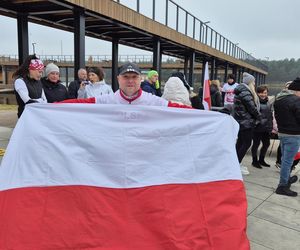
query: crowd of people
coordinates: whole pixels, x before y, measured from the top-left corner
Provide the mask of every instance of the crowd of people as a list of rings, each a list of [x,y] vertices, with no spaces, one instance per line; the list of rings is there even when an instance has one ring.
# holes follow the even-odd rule
[[[277,158],[276,165],[280,170],[280,180],[275,193],[290,196],[297,196],[297,192],[291,190],[291,184],[295,183],[298,179],[297,175],[291,176],[291,169],[300,161],[294,161],[300,146],[300,77],[290,82],[286,86],[273,100],[269,100],[268,93],[268,87],[264,85],[256,86],[254,76],[244,71],[241,83],[237,83],[234,74],[229,74],[226,83],[221,84],[219,80],[212,80],[210,85],[211,103],[213,107],[220,107],[220,111],[232,116],[239,123],[240,127],[236,144],[236,151],[242,175],[250,174],[248,167],[242,164],[243,159],[251,146],[252,166],[259,169],[271,166],[264,160],[270,144],[271,135],[277,137],[280,141],[280,146],[277,151]],[[141,72],[138,66],[132,63],[126,63],[120,67],[118,76],[119,90],[113,92],[111,86],[105,82],[105,74],[103,69],[98,67],[92,67],[88,69],[79,69],[78,74],[78,79],[71,82],[67,89],[60,81],[60,71],[58,66],[51,62],[44,68],[44,63],[34,55],[30,55],[14,74],[14,86],[18,107],[18,118],[22,115],[25,105],[36,102],[41,103],[51,103],[55,102],[76,103],[84,102],[93,103],[107,103],[164,106],[204,109],[201,100],[202,95],[201,88],[198,95],[194,94],[190,85],[181,71],[173,72],[165,84],[163,92],[162,93],[157,70],[148,71],[147,80],[141,81]],[[262,145],[258,154],[260,143]]]

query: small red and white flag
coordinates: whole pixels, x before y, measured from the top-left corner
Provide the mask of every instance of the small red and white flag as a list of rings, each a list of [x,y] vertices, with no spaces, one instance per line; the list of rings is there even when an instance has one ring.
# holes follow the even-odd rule
[[[249,250],[249,243],[246,233],[247,204],[244,186],[235,149],[235,143],[238,131],[238,125],[232,117],[216,112],[161,107],[97,104],[92,105],[80,104],[32,104],[27,107],[19,120],[11,138],[0,168],[0,249],[29,250],[68,249],[95,250],[185,250],[196,249]]]
[[[299,160],[300,158],[300,147],[294,158],[294,160]]]
[[[208,66],[208,62],[206,62],[205,67],[204,79],[203,90],[203,94],[202,103],[204,107],[205,110],[210,110],[211,108],[211,99],[210,90],[209,75]]]

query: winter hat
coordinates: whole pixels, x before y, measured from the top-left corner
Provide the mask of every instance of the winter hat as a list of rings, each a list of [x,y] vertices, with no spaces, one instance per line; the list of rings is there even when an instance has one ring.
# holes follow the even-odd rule
[[[49,65],[48,63],[45,69],[45,73],[47,77],[51,72],[58,72],[59,74],[59,67],[53,63],[49,63]]]
[[[88,73],[92,73],[96,74],[99,78],[99,79],[101,82],[104,78],[104,70],[103,72],[102,68],[96,67],[92,67],[88,69]]]
[[[182,104],[191,106],[191,103],[189,97],[189,93],[181,80],[177,77],[170,77],[166,83],[164,87],[164,92],[162,96],[162,98],[163,98],[169,101]]]
[[[147,75],[147,76],[149,80],[152,76],[157,75],[158,75],[158,72],[154,70],[150,70],[152,71],[149,71]]]
[[[44,69],[44,65],[42,61],[39,59],[33,59],[30,61],[29,68],[31,70],[42,70]]]
[[[248,84],[255,81],[255,77],[252,75],[246,72],[244,72],[243,75],[243,81],[242,79],[243,83]]]
[[[300,78],[298,77],[294,80],[293,81],[288,87],[289,90],[300,91]]]
[[[173,72],[171,75],[171,77],[177,77],[182,81],[184,85],[187,89],[189,91],[191,87],[186,80],[185,76],[182,72],[176,71],[178,72]]]

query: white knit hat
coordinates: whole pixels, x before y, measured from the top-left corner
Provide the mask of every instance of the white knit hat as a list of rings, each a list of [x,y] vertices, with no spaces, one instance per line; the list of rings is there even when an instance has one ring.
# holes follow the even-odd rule
[[[170,77],[166,83],[164,88],[164,92],[162,96],[162,98],[163,98],[169,101],[182,104],[191,106],[191,103],[189,99],[189,93],[183,82],[177,77]]]
[[[58,72],[59,74],[59,67],[53,63],[49,63],[49,65],[48,63],[45,69],[45,73],[47,77],[51,72]]]
[[[242,79],[243,83],[248,84],[251,82],[254,82],[255,81],[255,77],[252,75],[246,72],[244,72],[243,75],[243,81]]]

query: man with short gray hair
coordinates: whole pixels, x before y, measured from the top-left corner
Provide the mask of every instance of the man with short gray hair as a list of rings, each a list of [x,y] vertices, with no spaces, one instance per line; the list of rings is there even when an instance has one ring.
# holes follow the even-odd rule
[[[71,82],[68,88],[68,94],[70,99],[76,99],[78,96],[78,91],[82,82],[87,81],[87,73],[86,69],[82,68],[81,67],[78,71],[78,80],[75,80]]]

